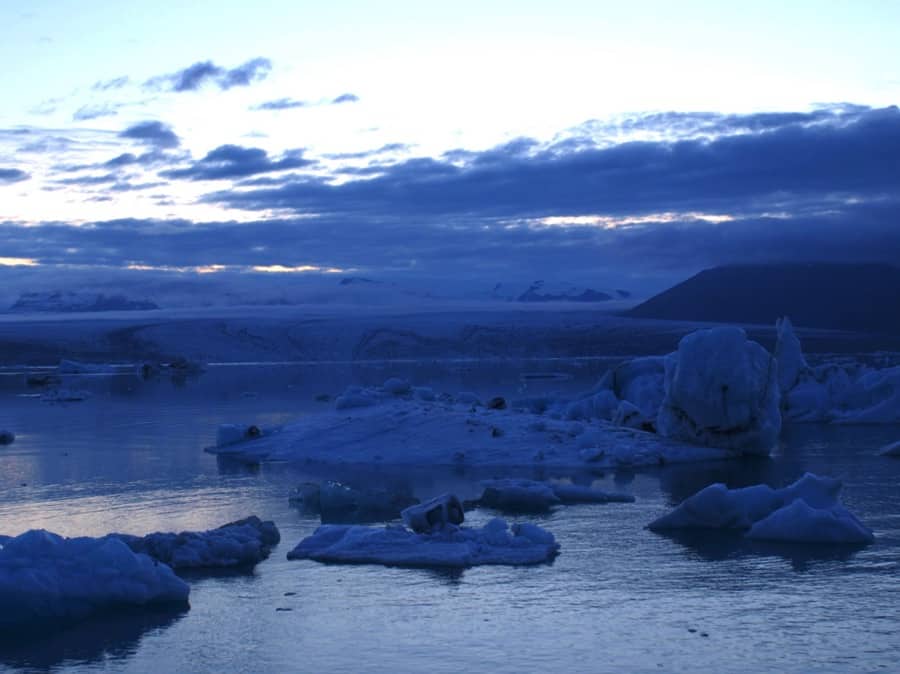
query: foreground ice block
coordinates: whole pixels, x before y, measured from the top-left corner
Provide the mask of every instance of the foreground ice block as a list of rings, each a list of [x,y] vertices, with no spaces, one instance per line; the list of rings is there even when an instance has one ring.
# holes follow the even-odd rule
[[[747,538],[800,542],[847,543],[872,543],[875,535],[840,503],[841,481],[807,473],[794,483],[781,489],[774,489],[764,484],[730,490],[720,483],[711,485],[685,500],[671,512],[650,523],[647,528],[657,531],[677,529],[731,529],[748,530]]]
[[[196,532],[167,533],[157,532],[142,537],[125,534],[110,534],[110,538],[116,538],[127,544],[132,551],[145,554],[176,569],[244,567],[252,566],[268,557],[272,549],[280,540],[280,535],[274,523],[252,516],[208,531]]]
[[[368,563],[396,566],[462,568],[480,565],[531,565],[550,561],[558,554],[559,546],[550,532],[532,524],[517,524],[510,527],[504,519],[495,518],[479,529],[447,524],[429,533],[416,533],[402,526],[372,527],[353,525],[323,525],[288,553],[288,559],[309,559],[321,562],[364,564]]]
[[[742,328],[724,327],[694,332],[681,339],[677,352],[666,359],[665,394],[657,419],[658,432],[664,436],[702,445],[737,450],[747,453],[768,454],[777,441],[781,426],[776,361],[761,345],[748,340]]]
[[[146,555],[133,552],[124,542],[113,537],[93,538],[65,538],[44,530],[32,530],[15,537],[3,538],[0,546],[0,632],[50,623],[62,623],[81,619],[98,612],[115,608],[174,603],[186,604],[189,594],[189,586],[174,574],[171,568],[152,559]]]

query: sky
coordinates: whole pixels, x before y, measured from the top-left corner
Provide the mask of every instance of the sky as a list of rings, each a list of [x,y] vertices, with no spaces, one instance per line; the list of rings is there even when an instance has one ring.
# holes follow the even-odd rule
[[[0,277],[48,281],[74,271],[120,278],[121,273],[318,275],[351,274],[380,278],[420,277],[481,282],[542,278],[619,287],[662,287],[715,264],[800,260],[895,261],[900,250],[900,70],[900,2],[701,2],[362,2],[129,2],[0,2],[0,83]]]

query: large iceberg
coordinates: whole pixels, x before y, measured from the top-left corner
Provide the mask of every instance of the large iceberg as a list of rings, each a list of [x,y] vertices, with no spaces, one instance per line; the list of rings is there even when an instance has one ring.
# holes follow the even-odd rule
[[[224,568],[233,567],[250,567],[267,558],[273,548],[280,540],[280,534],[272,521],[263,521],[254,515],[244,519],[229,523],[218,528],[202,532],[154,533],[142,537],[125,534],[110,534],[109,537],[121,540],[134,552],[145,554],[176,569]]]
[[[357,525],[322,525],[310,536],[301,541],[288,555],[288,559],[309,559],[321,562],[365,564],[369,563],[396,566],[464,568],[479,565],[528,565],[551,561],[558,554],[559,546],[551,533],[537,526],[525,523],[509,526],[505,520],[496,517],[481,528],[469,528],[448,524],[427,533],[416,533],[402,526],[372,527]]]
[[[107,609],[172,603],[186,604],[189,594],[189,586],[174,574],[171,568],[143,554],[133,552],[123,541],[113,537],[93,538],[65,538],[44,530],[31,530],[18,536],[0,538],[0,631],[31,627],[41,624],[74,621]]]
[[[711,485],[685,500],[671,512],[650,523],[647,528],[656,531],[679,529],[728,529],[747,530],[747,538],[796,542],[847,543],[870,543],[874,541],[874,534],[840,503],[839,496],[842,485],[839,480],[807,473],[794,483],[781,489],[774,489],[764,484],[731,490],[719,483]]]
[[[665,394],[657,419],[658,432],[662,435],[702,445],[726,448],[751,453],[768,454],[776,442],[781,428],[776,361],[761,345],[747,339],[745,332],[740,328],[722,327],[697,331],[682,338],[676,354],[666,357]]]

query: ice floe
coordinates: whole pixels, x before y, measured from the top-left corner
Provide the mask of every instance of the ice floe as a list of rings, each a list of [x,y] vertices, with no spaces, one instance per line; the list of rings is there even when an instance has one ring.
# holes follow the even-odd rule
[[[133,552],[145,554],[176,569],[226,568],[231,567],[250,567],[267,558],[273,548],[280,540],[280,534],[274,523],[251,516],[207,531],[172,533],[157,532],[142,537],[125,534],[110,534],[110,537],[123,541]]]
[[[794,483],[781,489],[774,489],[764,484],[732,490],[719,483],[711,485],[685,500],[671,512],[650,523],[647,528],[657,531],[680,529],[730,529],[747,530],[747,538],[810,543],[870,543],[874,541],[874,534],[842,505],[839,498],[842,483],[838,480],[807,473]]]
[[[44,530],[31,530],[18,536],[0,538],[0,631],[10,630],[44,624],[77,620],[108,609],[171,603],[186,604],[189,594],[189,586],[174,574],[171,568],[145,555],[133,552],[123,541],[113,537],[93,538],[65,538]]]
[[[301,541],[288,555],[288,559],[309,559],[321,562],[367,564],[379,564],[391,566],[463,568],[479,565],[528,565],[549,562],[558,554],[559,546],[551,533],[535,525],[525,523],[510,525],[504,520],[496,517],[480,528],[469,528],[448,524],[427,533],[416,533],[403,526],[369,527],[357,525],[322,525],[310,536]]]
[[[483,481],[484,491],[475,504],[507,512],[546,512],[554,506],[587,503],[633,502],[634,496],[607,492],[589,487],[563,483],[545,482],[522,479],[495,479]]]

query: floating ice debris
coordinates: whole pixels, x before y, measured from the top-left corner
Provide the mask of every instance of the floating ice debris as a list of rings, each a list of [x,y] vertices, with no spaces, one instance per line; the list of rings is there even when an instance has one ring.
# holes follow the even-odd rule
[[[189,586],[174,574],[171,568],[152,559],[146,555],[134,553],[124,542],[113,537],[93,538],[65,538],[43,530],[32,530],[15,537],[0,540],[0,631],[78,620],[97,612],[119,607],[173,603],[186,604],[189,594]]]
[[[390,395],[399,396],[408,394],[412,391],[410,384],[407,380],[395,377],[387,379],[382,386],[383,390]]]
[[[126,543],[133,552],[145,554],[176,569],[249,567],[267,558],[273,548],[280,540],[280,534],[273,522],[260,520],[256,515],[206,531],[200,532],[165,533],[157,532],[142,537],[125,534],[109,534]]]
[[[89,391],[60,388],[47,391],[41,395],[41,401],[54,403],[61,402],[77,402],[87,400],[92,395]]]
[[[400,513],[405,524],[416,533],[426,533],[442,527],[447,524],[460,525],[464,520],[464,510],[462,504],[456,496],[451,494],[444,494],[420,504],[409,506]]]
[[[899,441],[883,446],[877,453],[882,456],[893,457],[900,457],[900,441]]]
[[[752,539],[792,542],[846,544],[870,544],[874,542],[874,534],[851,513],[839,504],[826,508],[815,508],[800,497],[787,505],[773,512],[753,525],[745,537]]]
[[[497,479],[482,482],[485,488],[481,497],[476,504],[507,512],[545,512],[557,505],[566,505],[587,503],[634,502],[634,497],[630,495],[605,492],[590,487],[561,483],[534,481],[525,479]]]
[[[358,386],[350,386],[339,396],[335,400],[335,408],[338,410],[344,410],[356,408],[373,406],[379,401],[374,392]]]
[[[217,428],[216,447],[222,447],[237,443],[262,437],[267,431],[255,425],[223,424]]]
[[[506,479],[497,479],[483,482],[485,488],[479,501],[480,505],[508,512],[547,512],[551,507],[562,503],[551,487],[546,483],[528,480]]]
[[[108,364],[87,363],[71,360],[62,359],[57,368],[58,374],[109,374],[115,372],[115,366]]]
[[[323,525],[288,553],[288,559],[309,559],[321,562],[366,564],[370,563],[394,566],[462,568],[485,564],[528,565],[551,561],[558,554],[559,546],[550,532],[531,524],[514,524],[511,528],[504,519],[495,518],[479,529],[446,524],[428,533],[416,533],[402,526],[392,525],[383,528],[354,525]]]
[[[289,498],[289,502],[308,511],[320,514],[323,523],[362,523],[384,521],[399,518],[402,510],[420,502],[407,491],[391,491],[384,489],[357,489],[336,481],[326,481],[322,483],[306,483],[299,486]]]
[[[455,400],[457,403],[462,404],[476,406],[481,406],[482,404],[480,400],[477,395],[471,392],[466,391],[460,392],[456,395]]]
[[[13,443],[15,439],[15,435],[13,432],[6,430],[0,430],[0,445],[7,445]]]
[[[746,535],[751,538],[803,542],[856,543],[872,543],[874,535],[839,502],[840,480],[807,473],[794,483],[781,489],[760,485],[731,490],[719,483],[711,485],[685,500],[671,512],[659,518],[647,526],[652,530],[695,528],[750,530]]]
[[[722,327],[694,332],[681,339],[677,353],[666,358],[665,394],[657,419],[658,432],[662,435],[701,445],[738,450],[749,453],[768,454],[777,441],[781,426],[776,361],[761,345],[748,340],[742,328]]]

